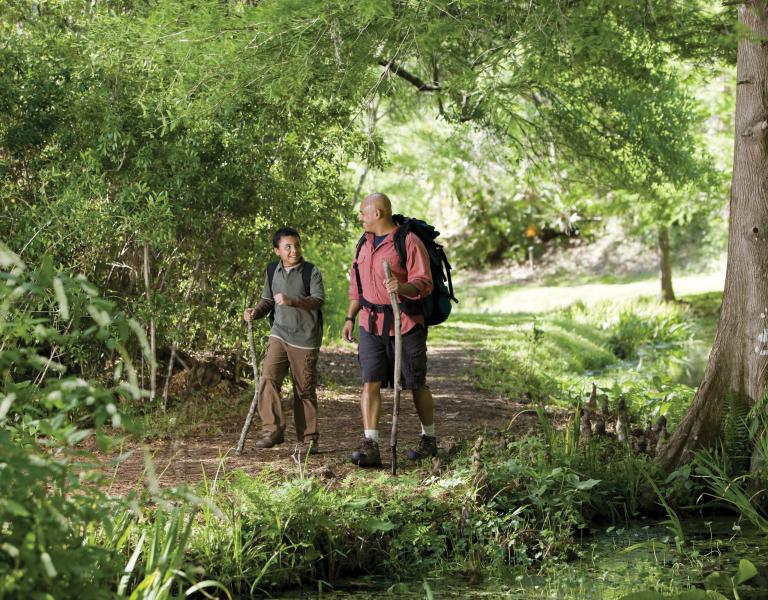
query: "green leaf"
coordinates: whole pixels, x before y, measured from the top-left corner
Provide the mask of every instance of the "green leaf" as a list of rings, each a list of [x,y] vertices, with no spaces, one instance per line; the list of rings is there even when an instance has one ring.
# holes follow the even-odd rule
[[[746,559],[740,559],[739,565],[737,573],[734,579],[734,584],[738,586],[755,576],[758,572],[753,563]]]
[[[635,592],[625,596],[621,597],[621,600],[665,600],[665,597],[661,594],[656,592],[644,591],[639,592]]]
[[[199,582],[189,588],[184,592],[186,596],[191,596],[197,592],[203,589],[208,588],[216,588],[222,590],[226,594],[227,598],[232,598],[227,588],[220,583],[214,580],[205,580],[200,582]]]
[[[718,572],[713,572],[705,578],[705,586],[707,590],[725,589],[730,590],[732,586],[732,581],[730,577],[724,573]]]
[[[715,591],[707,590],[691,590],[678,594],[675,598],[675,600],[729,600],[727,597]]]
[[[352,499],[346,502],[346,505],[353,508],[362,508],[367,507],[371,500],[372,499],[363,497],[364,498],[358,498]]]
[[[50,556],[47,552],[43,552],[40,557],[45,571],[48,576],[53,579],[57,577],[58,573],[54,565]]]
[[[579,490],[587,490],[592,488],[599,484],[601,480],[589,479],[590,480],[580,481],[575,484],[575,488]]]
[[[371,532],[380,532],[385,533],[395,528],[395,524],[389,521],[383,520],[373,519],[366,524],[366,528]]]
[[[7,499],[3,499],[0,503],[0,508],[2,508],[4,512],[10,513],[12,516],[25,517],[29,516],[30,514],[24,506],[13,500]]]

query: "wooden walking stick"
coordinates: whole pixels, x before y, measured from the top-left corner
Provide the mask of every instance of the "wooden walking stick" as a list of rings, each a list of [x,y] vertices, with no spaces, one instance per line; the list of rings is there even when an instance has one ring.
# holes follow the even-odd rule
[[[396,475],[397,465],[397,455],[396,451],[397,447],[398,421],[401,387],[400,383],[401,371],[402,349],[401,318],[396,292],[390,292],[390,299],[394,316],[395,340],[394,388],[394,394],[392,424],[390,443],[391,447],[391,453],[392,475]],[[388,279],[392,277],[391,269],[388,262],[384,261],[383,265],[386,278]]]
[[[244,424],[236,450],[237,455],[242,454],[244,447],[246,437],[251,426],[252,420],[258,406],[259,394],[259,384],[260,386],[258,366],[255,348],[252,320],[247,321],[248,333],[248,340],[251,356],[251,360],[254,377],[254,395]]]

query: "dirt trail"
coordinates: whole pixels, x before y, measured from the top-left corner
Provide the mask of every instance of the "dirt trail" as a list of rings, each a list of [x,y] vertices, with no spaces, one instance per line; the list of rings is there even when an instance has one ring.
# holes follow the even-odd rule
[[[252,443],[259,437],[260,422],[255,418],[243,455],[237,457],[234,452],[249,405],[252,391],[232,399],[237,405],[220,425],[215,435],[192,435],[153,440],[148,445],[162,487],[184,483],[193,484],[226,472],[239,468],[253,474],[267,469],[284,472],[298,472],[298,466],[292,456],[297,445],[292,412],[287,414],[286,442],[269,450],[255,450]],[[478,389],[472,382],[471,372],[479,357],[475,349],[457,346],[429,347],[429,383],[435,399],[438,442],[441,448],[447,449],[487,428],[491,430],[505,429],[519,412],[514,422],[515,429],[533,429],[536,417],[523,406]],[[320,360],[319,411],[320,453],[309,458],[307,470],[329,477],[340,477],[358,468],[349,462],[349,456],[363,437],[359,406],[360,380],[355,350],[351,348],[322,349]],[[420,433],[419,423],[409,392],[403,392],[399,422],[398,469],[414,468],[405,457],[405,450],[415,444]],[[136,486],[143,485],[145,468],[142,449],[138,444],[130,448],[132,455],[115,469],[111,493],[123,493]],[[381,424],[383,469],[390,469],[389,444],[392,404],[392,390],[385,390]]]

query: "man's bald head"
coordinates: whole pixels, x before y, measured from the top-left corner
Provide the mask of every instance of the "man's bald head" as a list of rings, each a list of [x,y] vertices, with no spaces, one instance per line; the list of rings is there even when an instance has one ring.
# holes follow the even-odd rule
[[[392,210],[391,201],[385,193],[375,192],[365,197],[363,201],[363,206],[370,207],[381,212],[383,217],[391,216]]]
[[[367,232],[373,232],[379,235],[390,232],[395,226],[392,217],[392,208],[390,200],[385,193],[375,192],[367,196],[361,201],[359,214],[361,223]]]

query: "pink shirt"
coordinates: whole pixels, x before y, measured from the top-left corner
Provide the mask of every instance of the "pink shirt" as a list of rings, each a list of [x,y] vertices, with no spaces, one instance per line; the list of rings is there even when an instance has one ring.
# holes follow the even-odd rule
[[[373,233],[365,233],[366,238],[357,260],[364,298],[371,303],[391,305],[390,297],[384,284],[385,278],[383,264],[385,260],[389,262],[393,275],[399,282],[411,284],[419,291],[418,295],[410,297],[399,296],[400,303],[404,298],[419,299],[429,295],[433,288],[433,284],[427,251],[421,240],[414,233],[407,233],[405,240],[407,271],[403,268],[393,241],[394,229],[381,243],[377,248],[373,247]],[[363,307],[360,313],[360,325],[371,334],[379,335],[383,327],[385,317],[384,313],[374,313],[374,331],[369,330],[370,309]],[[407,315],[401,312],[401,332],[405,334],[418,324],[424,325],[424,315]],[[360,300],[359,296],[354,264],[350,271],[349,299]],[[390,328],[389,336],[394,336],[394,323]]]

